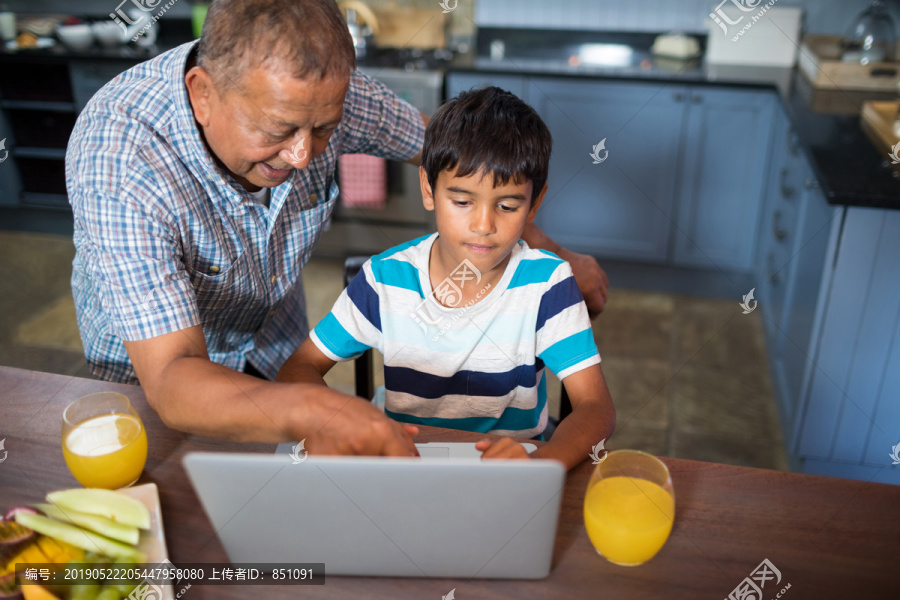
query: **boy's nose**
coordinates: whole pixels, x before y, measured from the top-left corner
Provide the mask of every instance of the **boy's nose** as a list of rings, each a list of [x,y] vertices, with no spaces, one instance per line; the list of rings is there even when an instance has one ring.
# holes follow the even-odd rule
[[[482,210],[476,211],[471,224],[471,231],[480,235],[486,235],[494,232],[494,223],[493,216],[489,208],[486,208]]]

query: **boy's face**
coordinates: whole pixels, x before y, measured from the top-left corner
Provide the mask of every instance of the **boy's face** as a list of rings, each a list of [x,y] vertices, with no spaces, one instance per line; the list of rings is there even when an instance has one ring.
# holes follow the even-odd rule
[[[464,177],[456,177],[456,170],[444,170],[439,175],[434,189],[429,185],[425,169],[420,167],[420,180],[424,205],[427,210],[434,211],[439,235],[437,242],[443,258],[455,265],[468,258],[484,275],[495,268],[505,268],[511,250],[520,238],[526,224],[532,222],[547,190],[546,183],[536,199],[531,202],[533,184],[530,180],[519,183],[512,182],[494,187],[493,174],[484,175],[480,172]]]

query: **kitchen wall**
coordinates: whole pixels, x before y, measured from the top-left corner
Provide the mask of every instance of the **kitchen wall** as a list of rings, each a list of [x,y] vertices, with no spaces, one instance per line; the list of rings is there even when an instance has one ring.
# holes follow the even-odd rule
[[[688,32],[705,32],[709,13],[722,0],[479,0],[475,7],[475,20],[478,26],[487,27],[551,28],[637,31],[657,32],[677,29]],[[870,0],[778,0],[775,6],[804,7],[806,32],[843,34],[854,18],[870,4]],[[895,2],[890,2],[891,11],[896,23],[900,23],[900,10]],[[461,4],[469,0],[459,0]]]

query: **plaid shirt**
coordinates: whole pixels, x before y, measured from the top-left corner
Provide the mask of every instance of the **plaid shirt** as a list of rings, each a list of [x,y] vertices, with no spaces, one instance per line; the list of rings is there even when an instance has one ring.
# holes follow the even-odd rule
[[[357,72],[351,79],[342,118],[324,153],[273,190],[267,208],[214,163],[198,132],[183,81],[186,61],[196,42],[190,42],[126,71],[107,84],[86,105],[71,136],[66,155],[67,190],[74,214],[74,241],[76,250],[71,281],[81,336],[92,373],[102,379],[132,383],[138,382],[122,340],[141,340],[201,324],[211,360],[241,371],[247,360],[272,379],[281,365],[309,334],[301,273],[339,196],[334,169],[340,154],[361,153],[404,161],[419,153],[425,135],[420,113],[376,81]]]

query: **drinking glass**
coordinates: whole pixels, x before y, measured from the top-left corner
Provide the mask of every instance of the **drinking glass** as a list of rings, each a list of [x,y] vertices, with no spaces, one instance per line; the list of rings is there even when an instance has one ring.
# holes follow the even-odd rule
[[[589,538],[598,553],[614,564],[625,566],[640,565],[655,556],[665,543],[671,531],[674,519],[674,492],[668,469],[658,458],[637,450],[617,450],[609,452],[604,460],[597,465],[588,485],[584,505],[584,519]]]
[[[75,478],[85,487],[115,489],[130,486],[138,480],[146,462],[148,445],[145,429],[138,414],[125,395],[113,392],[101,392],[82,397],[69,405],[64,411],[61,437],[63,454],[67,465]]]

